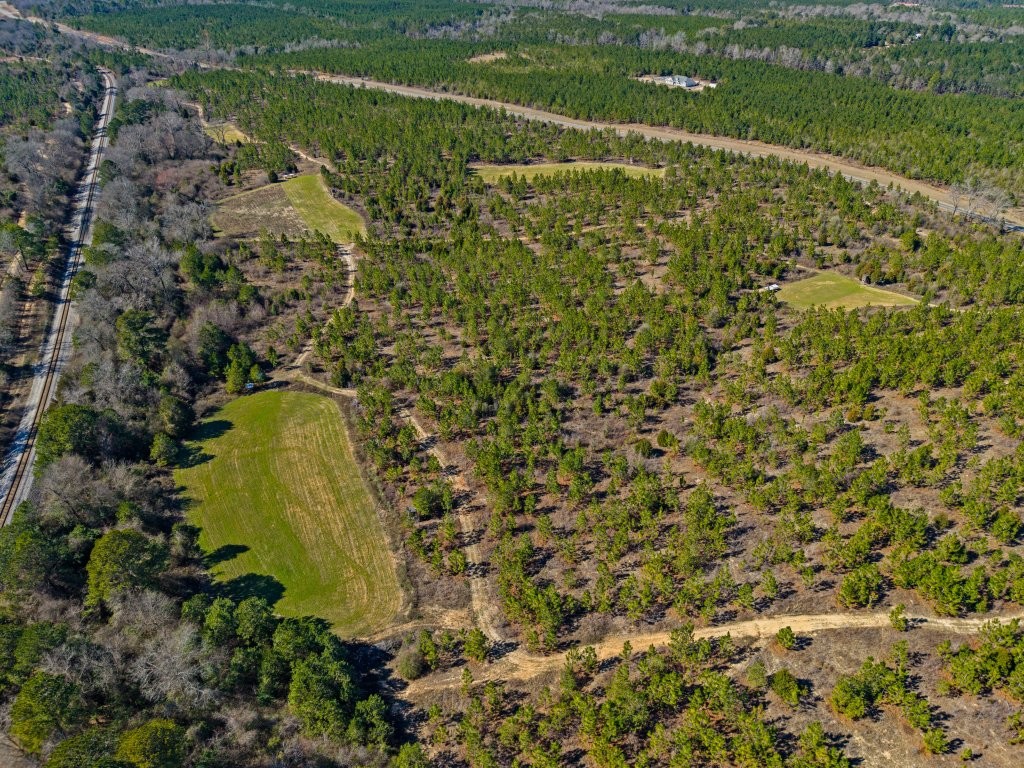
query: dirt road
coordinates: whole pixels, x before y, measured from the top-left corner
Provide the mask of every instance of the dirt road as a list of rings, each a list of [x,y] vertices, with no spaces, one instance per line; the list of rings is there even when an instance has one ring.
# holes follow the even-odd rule
[[[874,180],[883,187],[892,185],[910,194],[918,193],[938,204],[941,209],[950,211],[954,210],[954,200],[949,190],[933,184],[904,177],[881,168],[864,166],[842,158],[808,150],[799,150],[765,143],[704,134],[698,134],[675,128],[654,126],[640,123],[611,123],[576,119],[546,111],[514,104],[451,93],[443,93],[420,87],[400,85],[347,76],[308,72],[322,81],[381,90],[410,97],[455,101],[479,107],[503,109],[509,114],[524,118],[582,130],[610,130],[621,136],[636,133],[648,138],[664,141],[690,142],[695,145],[757,157],[775,157],[840,174],[851,180],[867,184]],[[1018,208],[1007,211],[1004,217],[1007,222],[1024,228],[1024,209]]]
[[[695,639],[729,636],[735,639],[747,639],[759,644],[769,642],[782,627],[789,627],[798,635],[809,635],[829,631],[868,628],[882,628],[890,626],[889,612],[841,613],[780,616],[761,618],[696,629],[693,634]],[[493,662],[473,671],[476,681],[497,680],[527,680],[546,673],[556,672],[563,667],[566,657],[565,652],[542,656],[529,653],[520,647]],[[637,653],[652,647],[664,647],[672,640],[670,631],[608,636],[594,645],[598,661],[619,656],[627,640]],[[911,626],[932,628],[952,634],[974,634],[995,617],[1003,622],[1024,618],[1024,613],[1003,616],[976,618],[944,618],[907,616]],[[411,682],[403,691],[404,696],[413,699],[431,691],[455,687],[461,684],[461,669],[449,673],[432,676]]]
[[[397,415],[412,426],[419,439],[447,472],[453,488],[463,499],[457,510],[457,521],[464,538],[469,542],[465,548],[470,578],[472,613],[477,625],[492,642],[506,641],[499,629],[496,615],[497,605],[488,593],[487,582],[479,573],[486,565],[478,543],[474,522],[469,510],[472,501],[477,502],[476,494],[450,459],[436,443],[436,437],[426,429],[411,410],[403,409]],[[357,394],[355,389],[334,387],[307,375],[302,369],[312,352],[312,343],[309,343],[293,364],[287,367],[281,374],[282,379],[300,383],[333,395],[355,399]],[[352,248],[339,245],[339,251],[347,261],[349,277],[341,306],[347,306],[354,300],[356,267]]]

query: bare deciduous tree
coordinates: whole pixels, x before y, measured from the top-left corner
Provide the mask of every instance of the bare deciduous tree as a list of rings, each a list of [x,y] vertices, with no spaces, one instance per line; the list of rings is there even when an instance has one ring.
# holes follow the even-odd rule
[[[169,700],[188,708],[206,707],[217,701],[217,692],[208,679],[211,657],[216,653],[203,648],[197,628],[189,624],[183,624],[174,628],[171,632],[154,634],[146,643],[130,667],[130,675],[144,697],[151,701]]]
[[[168,242],[177,242],[185,244],[201,242],[207,240],[213,234],[209,222],[209,208],[205,205],[193,202],[185,203],[173,203],[167,206],[161,220],[161,230],[164,240]]]
[[[155,239],[151,238],[145,242],[131,246],[126,250],[124,258],[98,272],[97,290],[103,295],[114,300],[120,309],[158,309],[168,306],[173,302],[177,289],[175,277],[176,258]]]
[[[105,220],[124,232],[135,233],[145,229],[142,223],[148,219],[148,207],[145,194],[138,184],[123,176],[119,176],[104,186],[97,210],[98,218]],[[118,146],[122,145],[120,140]]]
[[[96,525],[100,522],[95,495],[95,470],[83,457],[73,454],[62,457],[46,467],[33,487],[33,495],[38,504],[42,519],[64,523],[71,522],[89,525]]]
[[[1009,195],[1005,189],[994,184],[987,185],[982,193],[989,217],[1002,231],[1005,226],[1005,214],[1010,205],[1010,199]]]

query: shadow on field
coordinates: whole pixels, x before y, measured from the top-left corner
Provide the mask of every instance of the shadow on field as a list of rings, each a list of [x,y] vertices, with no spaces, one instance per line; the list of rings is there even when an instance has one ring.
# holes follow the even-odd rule
[[[219,437],[227,433],[234,426],[230,421],[223,419],[213,419],[200,424],[189,437],[189,443],[182,447],[179,456],[178,465],[183,468],[195,467],[210,460],[214,457],[203,450],[202,445],[205,441]]]
[[[206,568],[210,568],[215,565],[232,559],[245,552],[249,551],[250,548],[246,545],[238,544],[228,544],[220,547],[204,556],[203,563]]]
[[[250,573],[223,581],[215,584],[214,588],[217,593],[229,597],[237,602],[250,597],[260,597],[264,599],[272,606],[284,596],[285,586],[273,576]]]
[[[190,436],[190,440],[202,441],[220,437],[230,430],[234,425],[229,421],[225,419],[212,419],[203,422],[196,428]]]

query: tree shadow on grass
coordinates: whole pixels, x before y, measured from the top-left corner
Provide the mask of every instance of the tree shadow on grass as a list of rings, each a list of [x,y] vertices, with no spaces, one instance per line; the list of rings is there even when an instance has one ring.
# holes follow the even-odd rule
[[[226,544],[204,555],[203,560],[203,564],[206,568],[210,568],[218,564],[232,559],[246,552],[251,548],[246,545],[238,544]]]
[[[226,419],[210,419],[199,424],[189,437],[190,440],[197,441],[203,441],[216,438],[225,434],[234,426],[232,422]]]
[[[200,424],[189,437],[189,442],[180,449],[177,462],[181,468],[193,468],[209,461],[215,457],[203,450],[203,444],[207,441],[226,434],[233,426],[232,422],[224,419],[213,419]]]
[[[273,576],[250,573],[219,582],[215,585],[216,594],[231,598],[237,603],[249,597],[261,597],[271,606],[275,605],[283,596],[285,592],[285,586]]]

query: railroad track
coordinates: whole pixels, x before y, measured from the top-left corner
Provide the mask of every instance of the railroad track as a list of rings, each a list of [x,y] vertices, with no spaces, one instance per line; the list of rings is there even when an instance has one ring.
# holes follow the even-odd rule
[[[3,501],[0,507],[0,524],[7,526],[17,505],[27,497],[32,483],[32,469],[36,455],[35,442],[40,422],[55,393],[60,373],[70,348],[69,330],[71,314],[70,292],[72,281],[81,263],[83,248],[91,242],[91,228],[98,184],[98,171],[103,152],[108,142],[107,131],[113,112],[117,91],[113,75],[102,69],[105,88],[103,102],[93,136],[86,170],[79,183],[74,200],[74,212],[70,224],[70,242],[53,319],[44,342],[40,361],[35,367],[32,385],[28,394],[27,411],[19,425],[13,444],[4,463],[0,484]]]

